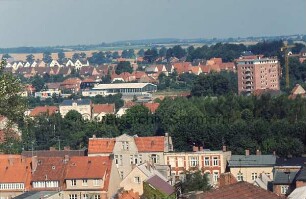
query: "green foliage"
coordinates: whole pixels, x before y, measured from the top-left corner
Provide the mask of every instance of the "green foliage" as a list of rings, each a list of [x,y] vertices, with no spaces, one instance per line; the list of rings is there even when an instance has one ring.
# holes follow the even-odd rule
[[[145,51],[144,56],[144,61],[148,62],[149,63],[154,63],[155,61],[158,57],[158,53],[156,48],[151,48],[153,49],[149,49]]]
[[[65,53],[63,52],[59,52],[58,55],[58,60],[61,64],[62,63],[66,61]]]
[[[50,52],[44,52],[43,55],[43,61],[46,63],[51,63],[52,59],[51,54]]]
[[[135,54],[133,49],[128,49],[130,50],[123,50],[121,56],[123,58],[131,59],[135,58]]]
[[[35,75],[32,81],[32,84],[36,91],[37,92],[41,91],[43,89],[44,85],[45,84],[44,79],[37,75]]]
[[[215,96],[227,94],[227,93],[232,92],[231,88],[230,88],[228,79],[217,73],[210,73],[212,74],[205,75],[203,74],[199,75],[191,91],[191,94],[194,96]]]
[[[26,61],[30,63],[33,63],[34,61],[34,55],[32,54],[30,54],[26,56]]]
[[[3,60],[10,58],[12,58],[11,55],[10,55],[6,53],[7,54],[3,54],[2,57]]]
[[[175,57],[180,59],[181,58],[187,55],[187,52],[179,45],[174,46],[173,48],[169,48],[166,53],[166,57],[167,59],[171,57]]]
[[[202,175],[201,171],[197,171],[193,173],[191,172],[186,173],[186,178],[184,182],[182,184],[182,191],[183,193],[187,193],[193,191],[208,191],[212,188],[210,184],[209,183],[207,174]]]
[[[109,63],[111,60],[110,59],[106,57],[105,53],[101,52],[94,52],[91,57],[88,58],[90,59],[88,59],[91,64],[97,64],[99,65],[105,63]]]
[[[129,61],[123,61],[119,62],[117,66],[115,71],[118,75],[124,72],[132,73],[133,71],[133,69]]]

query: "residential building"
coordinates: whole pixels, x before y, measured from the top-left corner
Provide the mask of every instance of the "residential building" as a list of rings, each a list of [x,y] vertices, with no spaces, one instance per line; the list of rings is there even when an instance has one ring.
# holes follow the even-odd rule
[[[143,183],[150,178],[156,175],[160,177],[164,183],[168,184],[167,180],[168,182],[167,176],[163,176],[156,168],[149,163],[143,163],[139,165],[136,165],[128,175],[121,181],[120,186],[121,187],[125,190],[127,191],[132,189],[133,190],[139,193],[139,195],[142,195],[144,190]]]
[[[249,150],[246,150],[246,154],[244,155],[232,155],[229,161],[228,162],[228,166],[229,168],[231,173],[236,177],[238,181],[245,181],[250,183],[253,184],[256,179],[261,173],[265,173],[266,175],[272,179],[273,179],[273,172],[274,166],[276,162],[276,156],[274,155],[261,155],[260,151],[258,149],[256,155],[250,155],[250,154]]]
[[[306,92],[302,86],[298,84],[296,84],[296,86],[292,89],[291,93],[288,98],[291,99],[296,99],[297,96],[299,96],[303,98],[305,98],[306,94],[305,96]]]
[[[93,119],[97,121],[102,121],[103,117],[107,115],[108,114],[115,114],[115,104],[93,104],[92,115],[92,119]]]
[[[67,156],[63,158],[61,157],[40,157],[34,156],[33,155],[31,164],[32,174],[31,183],[32,187],[31,190],[36,191],[57,191],[64,190],[65,188],[64,180],[66,171],[66,167],[69,160],[69,157]]]
[[[41,115],[45,115],[50,116],[56,113],[58,113],[59,110],[58,107],[54,106],[37,106],[39,107],[35,107],[32,111],[31,109],[29,116],[32,117],[36,117]]]
[[[236,60],[238,75],[238,94],[244,93],[248,94],[252,93],[257,90],[280,90],[280,82],[281,70],[279,61],[275,58],[265,58],[257,55],[255,59],[253,55],[251,58],[243,56]]]
[[[217,151],[203,150],[203,147],[194,147],[193,152],[169,152],[164,154],[165,164],[170,165],[171,167],[172,176],[174,176],[176,181],[184,180],[186,170],[187,171],[195,171],[199,170],[204,173],[208,174],[210,183],[214,186],[218,186],[218,181],[220,177],[221,173],[224,173],[226,168],[227,162],[231,156],[231,151],[226,151],[226,147],[223,148],[223,150]]]
[[[176,199],[177,197],[175,188],[168,183],[159,176],[157,175],[153,175],[155,176],[152,176],[148,179],[144,181],[143,186],[143,194],[144,198],[153,198],[160,197],[158,198]]]
[[[87,198],[100,199],[104,199],[113,198],[117,191],[119,187],[120,180],[119,175],[117,171],[116,166],[109,157],[104,157],[99,156],[95,157],[71,157],[68,162],[66,167],[67,167],[65,178],[65,185],[64,198],[71,199],[83,199]]]
[[[31,174],[30,163],[27,159],[19,155],[0,155],[0,198],[2,199],[13,198],[17,196],[30,189],[30,184],[29,182],[31,178]]]
[[[247,199],[245,198],[252,199],[260,199],[258,198],[267,199],[280,199],[284,197],[279,196],[276,194],[253,185],[247,182],[237,182],[237,183],[224,186],[207,192],[195,194],[192,194],[186,197],[183,197],[183,199],[192,198],[219,199]]]
[[[277,158],[275,167],[274,168],[274,169],[273,192],[279,195],[288,195],[296,188],[297,184],[297,180],[306,161],[306,157],[289,157],[291,156],[284,158]]]
[[[78,93],[80,91],[81,79],[77,78],[69,78],[65,80],[60,84],[60,88],[63,92],[64,93]]]
[[[16,197],[13,198],[16,199],[38,199],[36,198],[45,199],[63,199],[63,192],[61,191],[28,191],[30,192],[26,192]]]
[[[61,91],[59,90],[44,90],[46,91],[35,92],[35,98],[38,97],[42,99],[52,98],[54,96],[59,96],[61,95]]]
[[[77,100],[64,100],[59,106],[60,113],[62,117],[66,117],[65,116],[69,111],[73,110],[77,111],[82,115],[84,119],[89,120],[92,118],[92,104],[91,100],[87,99],[79,99]]]
[[[152,164],[164,165],[164,153],[171,151],[173,151],[172,138],[167,134],[164,136],[140,137],[136,136],[131,136],[124,134],[115,138],[96,138],[94,137],[89,139],[88,150],[88,156],[109,156],[111,153],[114,157],[114,160],[116,164],[121,178],[123,179],[131,172],[135,165],[141,164],[145,162],[148,162]]]

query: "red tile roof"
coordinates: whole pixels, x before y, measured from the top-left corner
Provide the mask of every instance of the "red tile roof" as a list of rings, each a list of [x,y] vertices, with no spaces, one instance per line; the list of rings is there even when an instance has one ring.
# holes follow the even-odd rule
[[[55,181],[60,181],[62,185],[64,181],[64,180],[66,169],[67,162],[64,161],[64,158],[60,157],[36,157],[37,159],[37,167],[35,171],[33,172],[32,177],[32,181],[50,181],[48,180]]]
[[[118,199],[140,199],[139,193],[138,192],[134,192],[132,188],[131,190],[127,191],[123,191],[123,192],[118,194]]]
[[[160,104],[158,103],[144,103],[143,105],[149,109],[151,113],[155,113]]]
[[[30,159],[25,158],[19,155],[0,155],[0,183],[25,183],[25,188],[29,190],[31,175]]]
[[[249,183],[245,182],[238,182],[238,183],[227,185],[218,189],[217,189],[201,194],[202,197],[206,199],[278,199],[283,198],[271,192],[258,187]]]
[[[154,136],[150,137],[135,137],[135,142],[139,152],[164,152],[165,147],[164,142],[164,136]]]
[[[30,117],[34,117],[38,116],[42,114],[48,114],[49,116],[54,114],[58,111],[58,107],[54,106],[38,106],[40,107],[35,107],[31,112],[29,115]]]
[[[93,104],[93,113],[98,113],[96,114],[103,113],[114,114],[115,110],[115,104]]]
[[[104,153],[112,153],[114,148],[115,142],[115,138],[91,138],[89,139],[88,148],[88,152],[89,154]]]
[[[175,70],[176,70],[178,74],[182,74],[183,73],[188,72],[189,68],[190,67],[192,66],[191,62],[181,62],[179,63],[174,63],[173,66]]]
[[[85,156],[83,157],[71,157],[67,165],[67,170],[66,174],[65,179],[101,179],[108,174],[108,177],[111,169],[111,163],[112,163],[111,159],[107,156],[101,157],[103,156],[89,157]]]

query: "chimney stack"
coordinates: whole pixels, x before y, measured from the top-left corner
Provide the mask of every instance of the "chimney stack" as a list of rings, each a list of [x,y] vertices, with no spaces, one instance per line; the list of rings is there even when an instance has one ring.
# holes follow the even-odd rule
[[[50,147],[49,150],[52,151],[56,151],[56,148],[54,147]]]
[[[38,163],[38,157],[36,156],[32,156],[32,163],[31,161],[32,165],[32,173],[36,171]]]
[[[199,151],[199,147],[197,146],[193,146],[193,152],[195,152]]]
[[[64,151],[70,151],[70,146],[65,146],[64,149]]]
[[[96,138],[96,137],[95,133],[92,138]]]
[[[261,151],[257,149],[256,151],[256,155],[261,155]]]
[[[199,151],[203,151],[203,146],[200,146]]]
[[[276,151],[273,151],[273,155],[276,156]]]
[[[227,151],[227,147],[224,145],[223,144],[222,151],[225,152]]]
[[[250,154],[250,153],[249,149],[246,149],[245,152],[245,156],[249,156]]]

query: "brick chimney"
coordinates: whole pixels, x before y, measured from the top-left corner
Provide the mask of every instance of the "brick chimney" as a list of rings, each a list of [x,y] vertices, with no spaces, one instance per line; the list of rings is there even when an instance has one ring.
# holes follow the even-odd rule
[[[56,148],[54,147],[50,147],[49,150],[52,151],[56,151]]]
[[[199,151],[199,147],[197,146],[193,146],[193,152],[195,152]]]
[[[64,151],[70,151],[70,146],[64,146]]]
[[[227,151],[227,147],[224,145],[223,144],[222,151],[225,152]]]
[[[245,152],[245,156],[249,156],[250,154],[250,153],[249,149],[246,149]]]
[[[256,155],[261,155],[261,151],[257,149],[256,151]]]
[[[32,156],[32,163],[31,161],[32,167],[32,173],[36,171],[38,163],[38,157],[36,156]]]

